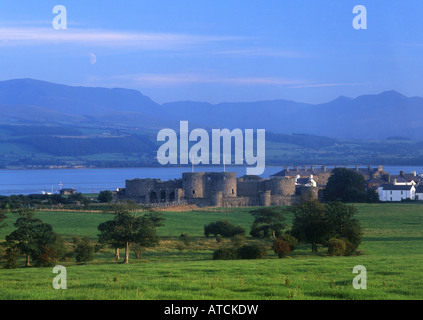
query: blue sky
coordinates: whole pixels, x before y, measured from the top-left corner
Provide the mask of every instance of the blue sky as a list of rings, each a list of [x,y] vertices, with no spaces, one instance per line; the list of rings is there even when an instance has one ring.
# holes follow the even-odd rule
[[[226,101],[247,101],[285,99],[314,103],[327,102],[341,95],[352,97],[364,94],[375,94],[388,90],[396,90],[408,96],[423,96],[423,0],[396,1],[320,0],[242,0],[218,0],[126,1],[66,0],[60,1],[2,0],[0,4],[0,80],[20,78],[32,78],[72,85],[135,88],[159,103],[183,100],[205,101],[215,103]],[[61,4],[67,8],[67,30],[53,30],[53,6]],[[367,7],[367,30],[355,30],[351,24],[354,18],[353,7],[360,4]]]

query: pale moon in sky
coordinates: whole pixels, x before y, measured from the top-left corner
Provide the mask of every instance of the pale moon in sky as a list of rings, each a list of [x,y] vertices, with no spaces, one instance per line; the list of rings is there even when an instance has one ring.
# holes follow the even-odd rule
[[[96,55],[93,53],[91,53],[89,54],[90,58],[90,62],[91,64],[95,64],[96,62]]]

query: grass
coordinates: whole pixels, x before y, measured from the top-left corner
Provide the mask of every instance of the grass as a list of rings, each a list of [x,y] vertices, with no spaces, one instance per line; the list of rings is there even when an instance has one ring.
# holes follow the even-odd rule
[[[309,244],[301,244],[298,249],[287,258],[280,259],[269,249],[267,259],[257,260],[215,261],[211,259],[213,250],[221,246],[230,246],[228,239],[219,245],[213,238],[206,239],[202,234],[204,224],[222,219],[244,226],[248,230],[252,220],[247,207],[215,212],[164,212],[165,226],[158,230],[163,239],[159,247],[148,249],[140,259],[131,258],[129,265],[122,265],[113,259],[112,250],[105,249],[96,254],[95,260],[87,264],[78,264],[73,261],[62,262],[67,268],[67,290],[56,290],[51,286],[54,275],[51,268],[36,268],[0,269],[0,299],[157,299],[200,299],[247,300],[264,299],[274,300],[297,299],[305,300],[332,299],[423,299],[423,249],[423,206],[416,204],[396,204],[357,204],[358,216],[364,229],[364,236],[359,255],[348,257],[330,257],[326,255],[326,248],[320,248],[319,254],[312,254]],[[96,227],[100,223],[113,217],[99,213],[40,212],[36,214],[67,239],[75,234],[82,235],[86,234],[95,240],[97,233]],[[356,275],[351,272],[356,265],[364,265],[367,270],[367,290],[355,290],[351,283]],[[185,231],[193,237],[192,246],[180,254],[175,247],[178,236]],[[10,226],[0,231],[0,240],[14,228]],[[9,225],[14,219],[9,217]],[[249,237],[248,242],[256,241]]]

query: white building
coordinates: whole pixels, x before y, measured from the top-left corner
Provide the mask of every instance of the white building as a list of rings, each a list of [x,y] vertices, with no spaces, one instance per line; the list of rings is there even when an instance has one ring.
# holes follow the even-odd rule
[[[378,188],[379,200],[382,201],[399,201],[407,199],[415,200],[415,197],[416,189],[414,185],[386,185],[386,184],[379,187]]]

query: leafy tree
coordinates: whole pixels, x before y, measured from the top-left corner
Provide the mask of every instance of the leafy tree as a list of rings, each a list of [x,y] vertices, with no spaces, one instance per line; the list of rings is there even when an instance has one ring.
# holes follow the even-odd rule
[[[152,246],[158,243],[158,239],[156,229],[157,221],[152,220],[150,215],[137,215],[130,212],[129,213],[128,206],[115,206],[116,214],[114,219],[103,223],[98,226],[98,228],[101,232],[99,236],[99,242],[108,244],[112,246],[119,247],[123,245],[125,248],[125,258],[123,263],[129,263],[129,251],[131,243],[136,243],[144,247]]]
[[[100,191],[99,195],[98,196],[98,200],[102,203],[107,203],[112,201],[113,197],[113,195],[111,191],[110,190],[106,190],[104,191]]]
[[[63,241],[60,236],[55,233],[51,225],[44,223],[39,219],[35,217],[33,210],[23,209],[17,210],[18,216],[14,225],[17,229],[7,236],[6,237],[6,246],[10,248],[19,250],[20,253],[26,256],[26,266],[30,266],[30,257],[39,264],[49,263],[58,260],[63,253],[64,248]]]
[[[285,220],[284,211],[282,207],[265,207],[263,208],[257,209],[250,212],[254,217],[254,220],[251,228],[250,235],[257,238],[264,238],[277,237],[281,235],[286,227]]]
[[[291,234],[301,241],[304,241],[312,244],[312,251],[317,253],[317,244],[327,244],[330,238],[343,239],[349,244],[349,253],[354,252],[361,242],[362,236],[362,232],[360,224],[358,220],[353,218],[357,211],[354,206],[345,204],[340,202],[333,202],[323,205],[317,200],[311,199],[299,204],[292,206],[289,210],[294,213],[294,219]]]
[[[324,197],[326,201],[357,202],[366,202],[367,198],[367,194],[365,190],[365,181],[363,176],[353,170],[345,168],[336,168],[332,170],[332,174],[329,178],[326,186],[324,192]]]
[[[350,250],[354,250],[360,245],[362,238],[362,230],[359,221],[353,217],[357,214],[357,210],[354,206],[350,205],[346,205],[340,202],[333,202],[325,204],[326,213],[328,220],[328,228],[330,231],[330,236],[340,239],[344,239],[345,242],[350,245]]]
[[[328,239],[329,233],[325,209],[325,206],[317,200],[310,199],[299,204],[296,204],[287,209],[294,214],[293,226],[292,227],[291,234],[300,241],[303,241],[312,244],[312,252],[318,252],[317,245],[322,243]]]

